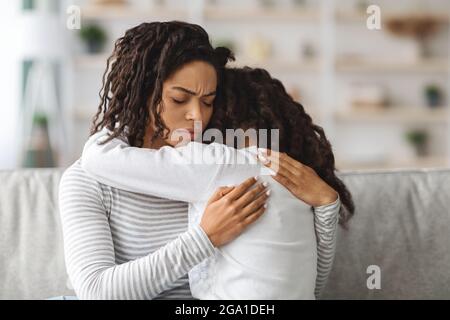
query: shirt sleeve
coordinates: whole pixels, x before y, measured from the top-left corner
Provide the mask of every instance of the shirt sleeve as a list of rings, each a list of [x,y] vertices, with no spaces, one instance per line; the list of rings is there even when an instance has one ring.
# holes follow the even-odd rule
[[[273,174],[272,170],[259,163],[255,156],[256,148],[253,153],[247,149],[235,149],[222,144],[214,143],[207,145],[195,142],[177,148],[165,146],[157,150],[152,149],[132,147],[126,142],[119,138],[115,138],[104,144],[98,144],[109,135],[106,128],[90,137],[83,149],[81,164],[84,170],[96,180],[102,183],[113,187],[138,193],[149,194],[169,199],[187,202],[206,201],[209,197],[218,187],[227,185],[229,181],[236,180],[240,182],[245,179],[253,176]]]
[[[337,229],[339,216],[339,212],[341,203],[339,195],[338,198],[332,203],[314,208],[314,220],[317,242],[317,274],[315,292],[316,299],[319,298],[325,286],[332,268],[336,247]]]
[[[102,190],[98,183],[80,173],[82,169],[75,171],[69,168],[62,177],[59,190],[59,203],[63,234],[65,261],[70,280],[79,299],[138,299],[152,299],[162,292],[174,288],[176,280],[184,276],[195,266],[214,253],[214,246],[200,226],[195,226],[154,252],[138,259],[121,264],[116,264],[112,236],[107,215],[107,210],[102,199]]]

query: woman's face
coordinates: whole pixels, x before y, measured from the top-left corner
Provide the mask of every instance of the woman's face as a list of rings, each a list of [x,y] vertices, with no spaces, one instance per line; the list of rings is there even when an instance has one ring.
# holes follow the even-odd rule
[[[194,132],[194,121],[200,121],[203,129],[207,127],[213,112],[213,104],[216,93],[217,81],[217,76],[216,71],[212,65],[206,62],[200,61],[194,61],[184,65],[175,72],[163,84],[162,99],[164,106],[161,116],[166,126],[170,131],[168,137],[164,142],[173,146],[177,145],[180,141],[180,136],[172,135],[175,130],[180,129],[187,129],[191,135],[189,140],[194,140],[200,132]]]

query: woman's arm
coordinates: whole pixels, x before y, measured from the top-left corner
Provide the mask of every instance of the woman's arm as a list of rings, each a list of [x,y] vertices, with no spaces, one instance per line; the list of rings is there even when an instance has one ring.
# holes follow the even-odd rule
[[[228,185],[232,181],[236,183],[253,176],[272,174],[272,170],[260,165],[255,157],[247,151],[235,149],[222,144],[213,143],[209,145],[193,142],[179,148],[163,147],[157,150],[131,147],[123,140],[116,138],[104,144],[97,144],[108,136],[108,130],[104,129],[90,137],[84,148],[82,156],[82,167],[90,175],[100,182],[117,188],[139,193],[155,195],[160,197],[187,202],[206,201],[209,197],[219,186]]]
[[[162,292],[175,287],[176,280],[187,274],[189,270],[202,261],[213,254],[215,248],[201,227],[197,226],[182,234],[156,251],[141,258],[118,265],[115,261],[115,256],[112,238],[102,194],[99,184],[88,177],[81,168],[71,167],[64,174],[61,180],[59,192],[59,201],[63,232],[66,265],[70,279],[77,295],[81,299],[152,299]]]
[[[338,221],[340,206],[341,205],[339,195],[335,202],[324,206],[314,207],[314,222],[317,241],[317,273],[315,291],[316,300],[319,298],[325,286],[332,268],[335,254]]]

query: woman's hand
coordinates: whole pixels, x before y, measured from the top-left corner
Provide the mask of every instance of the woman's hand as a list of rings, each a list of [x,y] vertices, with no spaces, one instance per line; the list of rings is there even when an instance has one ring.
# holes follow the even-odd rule
[[[315,171],[310,167],[301,163],[290,157],[287,154],[260,148],[258,154],[258,156],[262,163],[276,172],[276,175],[272,177],[284,186],[297,198],[314,207],[330,204],[337,200],[338,196],[338,193],[319,177]]]
[[[201,220],[200,225],[207,235],[214,246],[218,247],[227,243],[235,238],[242,233],[245,228],[255,221],[265,212],[266,206],[266,202],[270,192],[266,191],[266,184],[258,184],[255,188],[250,189],[256,182],[256,178],[249,178],[241,184],[235,187],[220,187],[209,200],[203,216]]]

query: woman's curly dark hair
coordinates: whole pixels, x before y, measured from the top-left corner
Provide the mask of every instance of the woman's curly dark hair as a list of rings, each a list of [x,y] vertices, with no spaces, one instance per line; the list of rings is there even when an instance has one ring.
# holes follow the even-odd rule
[[[220,73],[227,61],[234,59],[231,51],[223,47],[214,49],[211,45],[208,35],[204,29],[197,25],[179,21],[143,23],[126,31],[125,35],[117,40],[112,54],[107,60],[107,66],[103,75],[102,88],[99,93],[101,101],[93,121],[91,135],[106,127],[112,132],[104,143],[114,138],[121,136],[127,138],[130,145],[139,147],[143,145],[146,129],[151,118],[155,128],[152,141],[159,137],[166,138],[169,131],[160,116],[163,108],[162,97],[163,82],[175,71],[184,64],[192,61],[199,60],[207,62],[214,66],[220,79]]]
[[[215,110],[208,127],[220,129],[223,135],[226,136],[226,129],[246,128],[244,129],[279,129],[279,151],[284,152],[298,161],[310,167],[327,183],[339,193],[342,204],[339,215],[339,224],[345,228],[347,221],[354,215],[354,204],[350,193],[344,184],[335,174],[335,161],[330,142],[326,138],[323,128],[313,123],[312,118],[305,112],[304,107],[289,95],[280,81],[271,77],[269,73],[263,69],[245,67],[243,68],[228,68],[223,72],[222,87],[221,93],[216,97]]]

